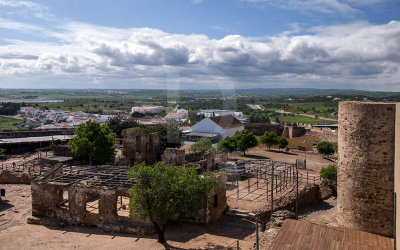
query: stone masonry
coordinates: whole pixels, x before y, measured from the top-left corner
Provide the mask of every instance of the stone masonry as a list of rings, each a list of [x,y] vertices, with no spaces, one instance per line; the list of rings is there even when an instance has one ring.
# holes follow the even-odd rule
[[[395,134],[395,122],[396,104],[390,103],[340,102],[339,107],[339,123],[338,140],[339,150],[338,185],[338,213],[337,220],[342,226],[391,237],[394,229],[394,164]]]
[[[123,153],[127,160],[127,163],[130,164],[146,162],[147,164],[151,164],[155,163],[158,159],[160,148],[160,135],[156,133],[148,133],[146,129],[140,128],[135,128],[133,129],[127,129],[122,131],[123,141]]]

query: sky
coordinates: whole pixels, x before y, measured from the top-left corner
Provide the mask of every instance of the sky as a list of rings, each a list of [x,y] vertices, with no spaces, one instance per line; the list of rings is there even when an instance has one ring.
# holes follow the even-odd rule
[[[304,88],[321,88],[400,91],[400,0],[140,0],[48,0],[38,1],[0,0],[0,88],[40,88],[175,89]]]

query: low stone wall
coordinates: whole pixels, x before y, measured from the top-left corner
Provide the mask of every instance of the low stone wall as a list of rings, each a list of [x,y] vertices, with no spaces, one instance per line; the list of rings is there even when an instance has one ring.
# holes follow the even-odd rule
[[[173,165],[182,166],[185,164],[185,150],[178,149],[174,148],[167,148],[162,155],[161,159],[169,165]]]
[[[245,125],[245,129],[247,129],[251,132],[255,134],[256,136],[260,136],[264,134],[266,131],[273,132],[279,135],[283,134],[284,126],[280,124],[258,123],[246,123]]]
[[[117,200],[119,196],[127,195],[126,193],[122,193],[115,189],[111,190],[96,188],[77,187],[77,186],[67,188],[63,185],[32,182],[32,217],[28,219],[28,223],[36,224],[51,223],[58,225],[68,225],[95,226],[101,228],[107,231],[122,233],[136,233],[140,234],[149,233],[154,233],[154,229],[151,223],[147,221],[140,220],[134,217],[124,217],[118,216],[117,209]],[[99,207],[88,211],[87,204],[96,200]],[[69,197],[64,201],[66,191]]]
[[[32,180],[34,177],[26,173],[15,172],[13,173],[7,170],[5,170],[0,173],[0,184],[30,184]]]

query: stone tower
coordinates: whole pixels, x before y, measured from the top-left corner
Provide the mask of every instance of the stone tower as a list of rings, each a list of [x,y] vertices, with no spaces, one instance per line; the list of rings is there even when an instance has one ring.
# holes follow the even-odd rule
[[[339,107],[339,123],[338,140],[339,150],[338,185],[338,213],[337,220],[342,226],[387,236],[393,236],[394,230],[394,168],[395,134],[396,104],[388,103],[345,102],[340,102]]]

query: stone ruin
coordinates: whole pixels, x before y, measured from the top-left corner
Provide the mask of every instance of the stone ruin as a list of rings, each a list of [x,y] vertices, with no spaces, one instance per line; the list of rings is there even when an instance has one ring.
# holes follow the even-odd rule
[[[207,151],[204,155],[200,153],[193,153],[185,154],[185,149],[180,149],[170,148],[166,149],[162,155],[162,160],[170,165],[178,165],[183,166],[183,165],[195,167],[198,173],[214,171],[220,168],[219,166],[227,161],[227,154],[223,153],[224,154],[216,154],[213,150]]]
[[[339,122],[338,141],[339,149],[338,184],[337,188],[338,212],[337,220],[342,226],[386,236],[392,237],[394,232],[394,179],[395,147],[396,105],[398,110],[399,106],[393,103],[340,102],[339,107]]]
[[[145,162],[148,164],[153,164],[158,160],[160,151],[160,141],[161,139],[159,133],[148,133],[146,129],[140,128],[134,128],[132,129],[127,129],[122,131],[123,143],[123,154],[126,159],[126,164],[131,165],[135,163],[140,163]]]
[[[134,216],[129,216],[128,203],[129,205],[129,191],[135,182],[127,177],[128,167],[124,166],[67,166],[59,165],[44,174],[32,182],[32,217],[28,218],[28,223],[34,224],[58,226],[74,225],[85,226],[96,226],[108,232],[145,234],[154,232],[153,225],[147,220],[141,220]],[[226,198],[226,175],[221,173],[216,176],[219,184],[211,201],[207,202],[205,207],[199,210],[195,221],[201,223],[210,223],[218,219],[227,207]]]

